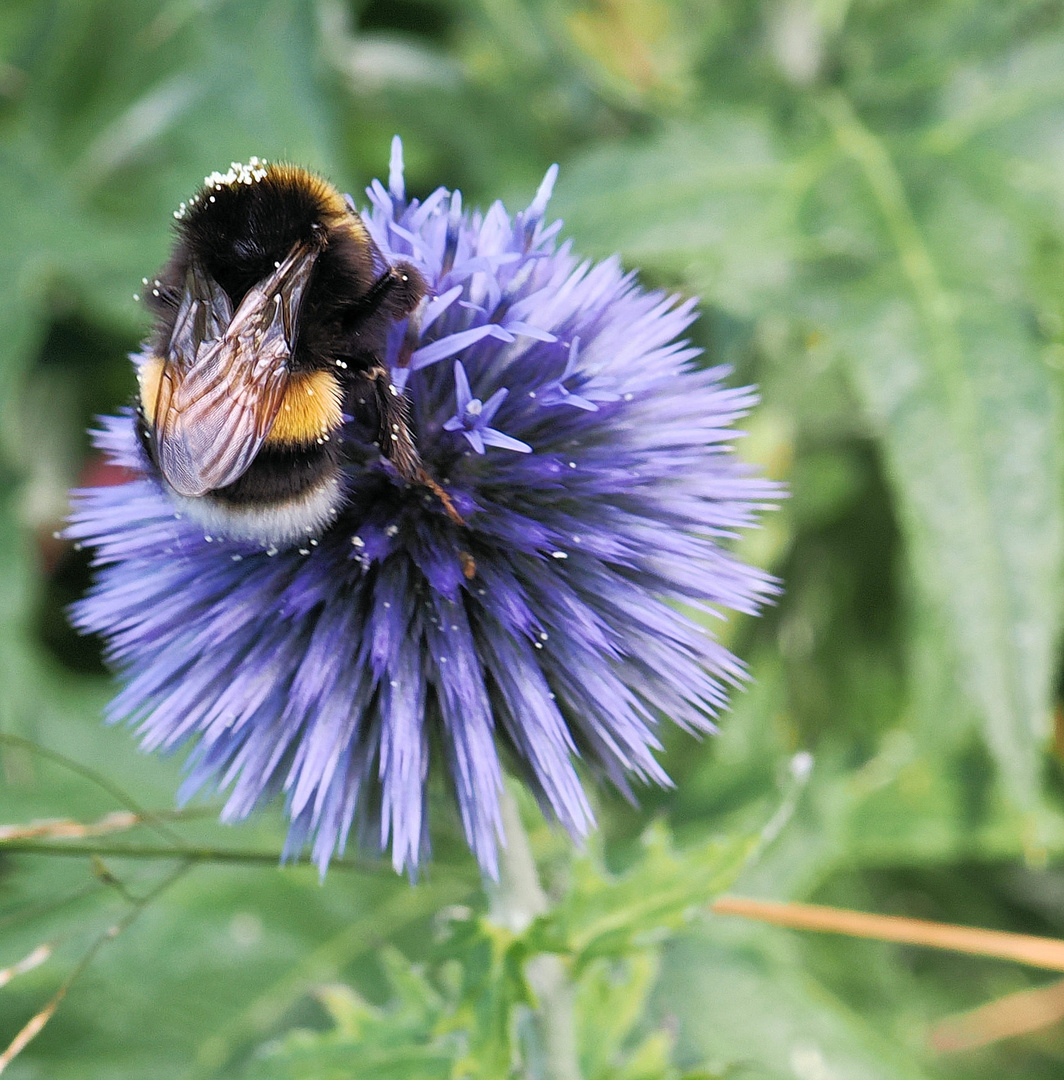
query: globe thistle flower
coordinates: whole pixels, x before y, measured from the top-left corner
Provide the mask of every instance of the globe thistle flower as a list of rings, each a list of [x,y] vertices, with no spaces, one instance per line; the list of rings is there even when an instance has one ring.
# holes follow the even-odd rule
[[[740,662],[679,607],[754,612],[775,584],[721,546],[776,497],[776,489],[730,455],[731,425],[753,406],[754,391],[725,387],[726,369],[694,367],[698,351],[680,337],[695,317],[695,301],[643,290],[614,258],[596,264],[576,257],[544,216],[557,169],[552,167],[528,209],[511,217],[498,202],[484,212],[463,212],[460,193],[438,189],[422,201],[405,196],[399,143],[395,143],[388,187],[374,181],[363,220],[386,260],[412,263],[430,287],[414,314],[390,326],[386,359],[393,384],[405,396],[420,458],[452,505],[399,477],[384,459],[345,465],[345,504],[320,536],[287,547],[213,536],[180,513],[148,467],[131,412],[105,419],[95,443],[137,477],[122,485],[80,491],[66,536],[95,547],[98,580],[72,616],[79,629],[101,633],[124,686],[109,708],[108,719],[130,721],[147,749],[189,748],[182,799],[208,786],[229,790],[223,818],[242,819],[267,798],[283,792],[290,821],[287,856],[309,844],[322,872],[354,826],[362,843],[390,853],[396,869],[414,869],[428,851],[426,787],[432,761],[446,767],[468,843],[487,874],[496,874],[502,750],[545,811],[578,838],[593,825],[577,766],[629,794],[631,781],[666,785],[655,729],[664,717],[693,732],[706,732],[745,672]]]

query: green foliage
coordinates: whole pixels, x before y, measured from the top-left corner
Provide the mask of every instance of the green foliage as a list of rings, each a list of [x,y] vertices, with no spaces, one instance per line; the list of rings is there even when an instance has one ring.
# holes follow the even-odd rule
[[[265,1047],[261,1058],[247,1074],[257,1080],[287,1080],[307,1075],[308,1070],[321,1078],[350,1076],[353,1062],[358,1061],[358,1075],[376,1080],[449,1080],[452,1074],[451,1066],[457,1051],[453,1037],[433,1035],[446,1004],[443,997],[420,971],[411,968],[405,958],[395,950],[385,949],[380,956],[386,982],[393,998],[384,1009],[372,1006],[345,985],[323,986],[316,995],[333,1026],[323,1034],[306,1030],[294,1031],[275,1045]]]
[[[89,823],[124,807],[170,808],[181,763],[138,755],[128,734],[100,726],[109,689],[96,648],[67,631],[61,607],[87,585],[86,557],[52,542],[68,489],[93,465],[83,433],[93,414],[120,406],[133,389],[125,355],[146,327],[131,294],[165,256],[169,213],[208,171],[251,154],[306,162],[354,192],[385,169],[390,135],[403,135],[410,189],[461,186],[468,203],[527,199],[551,160],[563,164],[555,203],[578,252],[621,255],[648,283],[704,297],[696,341],[763,391],[742,453],[790,485],[790,500],[738,548],[782,578],[787,591],[766,617],[712,625],[749,662],[754,682],[704,745],[664,730],[672,792],[646,792],[641,810],[600,793],[601,838],[575,859],[544,827],[533,832],[551,907],[519,933],[491,923],[441,797],[433,865],[416,885],[354,860],[320,883],[308,867],[277,868],[279,812],[229,830],[194,812],[80,840],[33,837],[0,842],[0,969],[52,942],[52,958],[0,988],[0,1050],[61,985],[93,941],[186,859],[190,869],[99,953],[5,1076],[138,1079],[543,1076],[534,964],[553,957],[572,981],[580,1068],[590,1080],[1059,1077],[1064,1044],[1059,1029],[947,1058],[930,1051],[926,1034],[939,1019],[1039,982],[1010,965],[758,927],[704,914],[721,889],[1063,936],[1064,782],[1050,730],[1059,701],[1064,489],[1061,372],[1064,368],[1064,5],[1057,0],[733,0],[612,0],[608,3],[396,0],[8,0],[0,22],[0,731],[59,753],[56,760],[11,739],[0,746],[0,825],[59,818]],[[816,762],[800,795],[786,771],[800,749]]]
[[[641,852],[633,865],[617,878],[606,874],[589,859],[575,862],[567,894],[531,928],[529,948],[534,952],[558,951],[572,957],[575,975],[579,975],[584,965],[597,958],[623,955],[645,943],[643,939],[680,926],[735,880],[757,841],[741,834],[722,840],[714,839],[681,853],[675,851],[663,826],[653,825],[640,839]]]
[[[315,992],[330,1025],[325,1031],[299,1030],[266,1047],[247,1075],[255,1080],[349,1076],[356,1067],[358,1077],[475,1078],[540,1075],[539,1047],[530,1026],[530,1011],[537,1006],[537,994],[530,984],[529,961],[546,952],[560,956],[577,988],[574,1006],[582,1075],[591,1080],[679,1080],[684,1074],[673,1065],[673,1037],[664,1030],[644,1030],[644,1014],[658,974],[657,946],[669,931],[686,923],[736,877],[752,847],[752,841],[710,842],[684,853],[673,850],[662,827],[656,826],[642,839],[646,854],[620,876],[609,873],[597,857],[576,859],[566,899],[517,934],[466,908],[451,913],[428,968],[415,966],[390,946],[377,953],[387,1001],[374,1007],[347,986],[326,986]]]
[[[914,585],[945,619],[941,662],[952,670],[976,710],[1012,797],[1027,810],[1035,804],[1054,672],[1064,514],[1058,382],[1043,360],[1020,280],[987,281],[987,260],[1011,259],[1023,273],[1022,239],[1008,216],[952,170],[922,176],[920,218],[910,200],[888,143],[864,126],[841,91],[813,95],[806,121],[818,129],[815,141],[806,130],[790,148],[762,114],[721,109],[705,124],[664,132],[628,155],[622,171],[617,147],[588,155],[572,182],[576,191],[609,189],[610,198],[596,200],[585,221],[577,202],[570,223],[602,250],[617,241],[633,259],[671,276],[681,272],[728,314],[782,320],[814,343],[821,363],[835,365],[861,404],[894,490]],[[624,205],[649,208],[609,232]]]

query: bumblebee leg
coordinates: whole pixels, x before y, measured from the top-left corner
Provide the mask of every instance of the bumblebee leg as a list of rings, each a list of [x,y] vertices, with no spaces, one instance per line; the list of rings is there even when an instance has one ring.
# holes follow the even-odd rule
[[[378,364],[365,373],[365,377],[373,383],[380,426],[379,443],[382,452],[406,480],[426,487],[440,499],[448,516],[457,524],[464,525],[465,521],[457,511],[449,495],[430,475],[424,467],[415,445],[408,421],[408,402],[393,384],[385,367]]]
[[[382,365],[376,365],[365,373],[365,378],[371,382],[376,403],[379,426],[379,443],[382,452],[395,466],[404,479],[416,481],[423,467],[409,428],[408,405],[404,396],[398,392],[391,380],[387,371]]]

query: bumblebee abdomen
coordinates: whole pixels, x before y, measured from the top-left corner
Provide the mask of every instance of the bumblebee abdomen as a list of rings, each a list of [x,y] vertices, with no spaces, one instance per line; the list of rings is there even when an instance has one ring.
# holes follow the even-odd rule
[[[330,439],[319,443],[298,446],[278,444],[264,446],[249,469],[233,483],[211,492],[206,498],[225,506],[236,508],[272,504],[300,499],[309,491],[319,487],[326,481],[337,477],[340,471],[339,443]]]

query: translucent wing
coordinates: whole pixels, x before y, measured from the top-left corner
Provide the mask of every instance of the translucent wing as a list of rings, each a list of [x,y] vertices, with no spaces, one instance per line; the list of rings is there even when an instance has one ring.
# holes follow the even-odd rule
[[[154,445],[156,461],[166,480],[179,494],[195,497],[231,484],[247,470],[267,438],[280,409],[287,386],[299,306],[318,250],[298,243],[274,272],[248,292],[231,318],[229,301],[222,290],[203,271],[191,268],[160,379],[154,414]]]
[[[196,497],[231,484],[247,470],[268,435],[283,399],[288,377],[286,362],[291,353],[282,339],[260,344],[243,338],[226,338],[201,346],[192,367],[179,376],[173,366],[164,367],[156,413],[155,435],[158,465],[169,484],[180,494]]]

